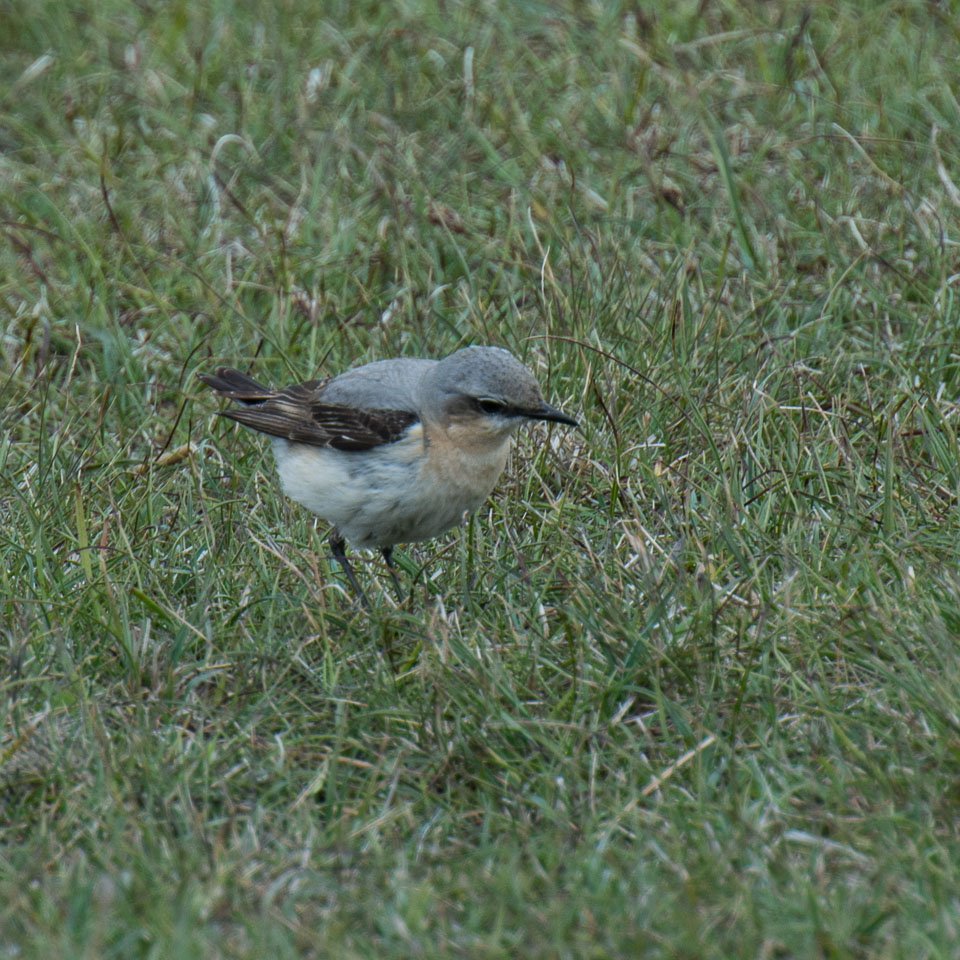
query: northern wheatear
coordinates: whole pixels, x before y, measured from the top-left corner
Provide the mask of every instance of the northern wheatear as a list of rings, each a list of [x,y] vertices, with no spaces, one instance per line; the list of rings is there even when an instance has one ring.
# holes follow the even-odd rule
[[[396,584],[391,552],[395,544],[431,538],[459,523],[483,503],[505,467],[512,434],[526,420],[544,420],[577,426],[577,421],[546,402],[532,373],[505,349],[472,345],[441,360],[397,358],[368,363],[329,379],[313,380],[278,390],[269,389],[237,370],[221,367],[198,378],[224,396],[246,405],[221,411],[223,415],[272,436],[277,469],[284,493],[331,524],[331,549],[360,597],[365,598],[344,552],[344,538],[354,546],[380,548]]]

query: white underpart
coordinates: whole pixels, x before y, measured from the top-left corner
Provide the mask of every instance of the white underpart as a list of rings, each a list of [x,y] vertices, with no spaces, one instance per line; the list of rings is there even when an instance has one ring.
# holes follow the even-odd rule
[[[422,423],[416,423],[397,441],[363,451],[345,451],[290,442],[277,437],[272,442],[280,481],[285,494],[334,526],[354,546],[381,547],[430,538],[459,523],[487,498],[504,466],[509,448],[509,436],[504,436],[501,446],[480,458],[457,452],[455,464],[447,461],[442,479],[427,463]]]

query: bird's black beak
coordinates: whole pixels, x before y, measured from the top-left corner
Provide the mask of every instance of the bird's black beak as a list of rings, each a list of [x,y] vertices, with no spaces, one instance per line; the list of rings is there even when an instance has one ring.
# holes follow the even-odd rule
[[[560,423],[576,427],[580,426],[577,420],[567,415],[560,410],[544,402],[539,409],[528,414],[529,418]]]

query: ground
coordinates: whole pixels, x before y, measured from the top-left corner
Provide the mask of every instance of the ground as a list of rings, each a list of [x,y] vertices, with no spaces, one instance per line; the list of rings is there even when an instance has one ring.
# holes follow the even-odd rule
[[[0,958],[923,958],[956,957],[960,935],[960,412],[960,104],[955,93],[960,36],[951,3],[916,0],[430,3],[10,0],[0,32],[0,519]],[[373,609],[361,609],[327,550],[324,525],[280,496],[265,440],[215,415],[220,403],[194,376],[224,361],[277,385],[388,356],[441,356],[471,342],[505,345],[535,370],[549,400],[579,417],[583,430],[527,429],[495,494],[462,531],[396,552],[408,593],[401,604],[377,555],[353,554]]]

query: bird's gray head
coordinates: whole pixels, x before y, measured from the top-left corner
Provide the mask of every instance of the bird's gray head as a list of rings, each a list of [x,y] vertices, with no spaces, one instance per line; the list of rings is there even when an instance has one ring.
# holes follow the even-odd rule
[[[485,435],[491,440],[502,440],[525,420],[536,419],[576,425],[577,421],[545,402],[539,385],[533,374],[508,351],[498,347],[471,346],[460,350],[438,362],[424,378],[421,387],[421,408],[427,418],[441,425],[455,424],[468,429],[480,438]]]

